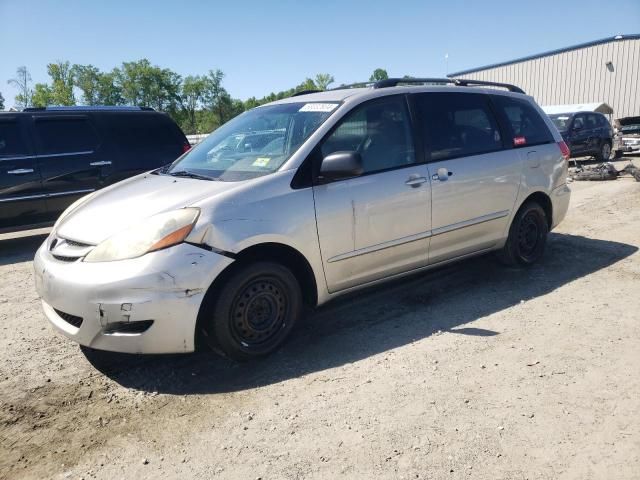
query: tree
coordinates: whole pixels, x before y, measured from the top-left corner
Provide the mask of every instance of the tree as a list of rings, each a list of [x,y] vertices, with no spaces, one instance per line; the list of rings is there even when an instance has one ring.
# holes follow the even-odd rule
[[[0,110],[4,110],[5,106],[4,105],[4,98],[1,92],[0,93]]]
[[[180,98],[180,104],[182,113],[186,118],[183,124],[185,132],[188,134],[198,133],[196,112],[202,105],[207,87],[207,81],[205,77],[199,76],[187,76],[182,82]]]
[[[121,69],[114,69],[115,82],[119,89],[124,103],[137,106],[150,107],[160,111],[175,112],[179,99],[181,76],[168,69],[163,69],[153,65],[146,58],[135,62],[123,62]]]
[[[31,106],[31,97],[33,92],[30,87],[31,76],[26,67],[27,66],[20,66],[16,71],[16,77],[8,80],[8,84],[14,86],[19,92],[15,98],[16,106],[19,108],[25,108]]]
[[[55,104],[53,97],[53,93],[50,87],[46,84],[41,83],[37,83],[34,88],[31,102],[32,106],[37,107],[44,107]]]
[[[217,117],[218,122],[217,126],[220,126],[228,120],[226,113],[228,108],[230,97],[226,90],[222,86],[222,80],[224,77],[224,73],[218,69],[214,71],[210,69],[209,73],[205,76],[205,91],[203,97],[206,107],[210,109]]]
[[[322,90],[326,90],[329,85],[335,81],[333,76],[329,74],[325,73],[326,74],[317,74],[315,78],[315,83],[318,89]]]
[[[372,74],[369,79],[371,81],[376,81],[385,80],[389,78],[386,70],[381,68],[376,68]]]
[[[58,61],[55,63],[51,63],[47,65],[47,71],[52,81],[50,89],[51,95],[51,104],[57,105],[68,106],[76,105],[75,99],[73,91],[74,81],[71,67],[69,61]]]

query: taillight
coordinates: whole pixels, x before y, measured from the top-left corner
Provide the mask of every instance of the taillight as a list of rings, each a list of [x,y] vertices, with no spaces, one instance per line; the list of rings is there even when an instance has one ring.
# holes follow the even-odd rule
[[[565,160],[565,161],[569,161],[570,155],[570,151],[568,147],[564,141],[557,142],[562,154],[562,155]]]
[[[189,143],[185,143],[184,145],[183,143],[183,153],[185,153],[191,149],[191,145]]]

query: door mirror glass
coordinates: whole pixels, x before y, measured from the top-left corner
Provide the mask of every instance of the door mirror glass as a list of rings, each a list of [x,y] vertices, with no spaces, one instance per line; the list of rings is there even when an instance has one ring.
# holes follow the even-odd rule
[[[340,151],[329,154],[323,159],[320,170],[319,179],[321,183],[326,183],[335,180],[359,176],[364,172],[361,155],[357,152],[353,151]]]
[[[573,126],[573,130],[576,131],[581,130],[583,127],[583,121],[581,118],[577,118],[574,122]]]

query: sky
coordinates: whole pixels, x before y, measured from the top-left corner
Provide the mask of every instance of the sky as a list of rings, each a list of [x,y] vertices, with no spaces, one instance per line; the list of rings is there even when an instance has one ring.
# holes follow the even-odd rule
[[[319,73],[331,73],[337,84],[367,80],[375,68],[385,68],[391,76],[441,77],[449,73],[620,34],[640,33],[640,0],[618,0],[611,2],[584,0],[527,1],[389,0],[258,1],[132,0],[87,1],[71,0],[0,0],[0,89],[9,108],[17,91],[7,83],[21,64],[27,66],[34,82],[48,82],[46,63],[60,60],[93,65],[108,71],[124,62],[146,58],[154,64],[171,69],[184,76],[202,74],[211,69],[221,69],[225,74],[224,86],[234,98],[258,97],[290,88]]]

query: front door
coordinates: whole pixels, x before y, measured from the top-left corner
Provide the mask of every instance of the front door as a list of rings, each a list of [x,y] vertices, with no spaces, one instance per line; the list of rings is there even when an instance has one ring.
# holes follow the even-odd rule
[[[34,153],[30,149],[24,116],[2,115],[0,119],[0,231],[13,229],[37,224],[46,221],[46,208],[40,174]]]
[[[58,115],[35,116],[33,126],[38,152],[38,162],[42,176],[44,192],[47,196],[47,208],[50,219],[55,220],[66,207],[82,196],[99,188],[102,176],[103,159],[97,155],[101,143],[97,132],[88,115],[72,114]]]
[[[349,113],[320,145],[318,156],[322,158],[336,151],[356,151],[362,156],[364,172],[361,176],[314,186],[317,227],[326,280],[330,293],[424,266],[427,262],[430,231],[430,192],[427,166],[417,162],[405,96],[390,96],[363,104]]]

